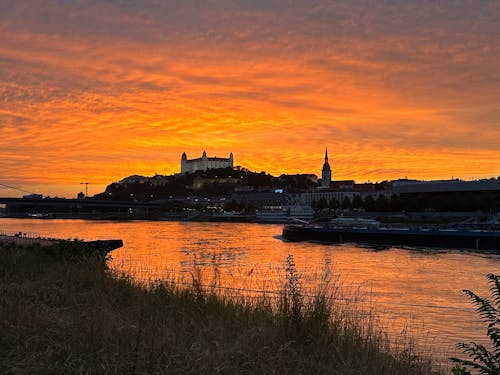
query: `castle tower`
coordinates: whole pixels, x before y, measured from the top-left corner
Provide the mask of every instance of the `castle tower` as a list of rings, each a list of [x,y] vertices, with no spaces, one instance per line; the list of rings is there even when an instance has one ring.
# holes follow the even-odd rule
[[[187,155],[184,151],[181,157],[181,174],[183,174],[187,172]]]
[[[230,166],[233,167],[234,165],[234,157],[232,151],[229,156]]]
[[[322,178],[321,187],[324,188],[328,188],[330,187],[331,179],[331,169],[328,160],[328,152],[326,147],[325,155],[325,159],[324,164],[322,170]]]
[[[201,159],[200,169],[205,170],[209,169],[209,163],[207,155],[205,150],[204,150]]]

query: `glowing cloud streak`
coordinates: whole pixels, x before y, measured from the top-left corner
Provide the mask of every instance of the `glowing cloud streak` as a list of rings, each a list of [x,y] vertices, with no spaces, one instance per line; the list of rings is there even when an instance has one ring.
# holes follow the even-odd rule
[[[69,2],[25,3],[5,1],[0,6],[0,181],[51,194],[72,196],[80,189],[79,182],[88,179],[98,184],[94,192],[129,174],[177,173],[182,151],[195,156],[205,149],[212,155],[224,155],[233,150],[237,164],[274,173],[318,173],[325,144],[330,145],[334,178],[353,178],[361,181],[404,177],[433,178],[497,176],[500,172],[500,32],[497,27],[500,16],[499,2],[382,2],[374,7],[364,1],[343,2],[309,1],[167,2]]]

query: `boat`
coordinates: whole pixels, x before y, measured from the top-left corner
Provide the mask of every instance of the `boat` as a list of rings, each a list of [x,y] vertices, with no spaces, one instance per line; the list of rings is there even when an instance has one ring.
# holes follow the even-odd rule
[[[280,223],[295,222],[299,221],[301,222],[305,221],[307,222],[314,218],[314,210],[310,206],[300,205],[291,205],[289,206],[268,206],[256,211],[255,221],[259,223]]]
[[[51,219],[55,218],[55,217],[54,213],[31,213],[27,215],[29,218],[38,219]]]
[[[290,241],[324,241],[332,243],[356,243],[381,246],[409,246],[439,248],[450,248],[480,250],[500,251],[500,230],[484,230],[457,228],[405,228],[383,227],[377,221],[367,219],[362,220],[349,220],[336,221],[320,224],[295,224],[285,225],[283,229],[283,238]]]

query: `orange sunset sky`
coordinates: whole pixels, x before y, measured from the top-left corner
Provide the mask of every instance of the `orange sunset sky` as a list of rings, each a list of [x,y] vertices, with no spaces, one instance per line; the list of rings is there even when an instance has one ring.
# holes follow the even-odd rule
[[[466,179],[500,176],[500,1],[376,1],[274,0],[194,1],[19,1],[0,1],[0,183],[43,194],[72,197],[84,188],[78,183],[90,180],[89,194],[101,193],[106,185],[132,174],[152,175],[178,173],[181,153],[185,150],[189,158],[199,157],[205,148],[209,156],[227,156],[232,150],[237,165],[278,175],[282,173],[320,173],[324,149],[328,145],[334,180],[352,178],[359,182],[401,178],[432,179],[458,177]],[[17,196],[23,194],[0,186],[0,196]]]

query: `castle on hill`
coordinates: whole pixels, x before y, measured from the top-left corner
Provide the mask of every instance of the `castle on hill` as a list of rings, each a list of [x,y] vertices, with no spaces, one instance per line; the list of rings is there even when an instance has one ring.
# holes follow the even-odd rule
[[[188,160],[185,151],[181,157],[181,174],[189,173],[193,173],[199,171],[205,171],[209,169],[212,169],[233,167],[234,161],[233,153],[231,152],[228,158],[207,157],[206,151],[203,151],[202,157],[194,159]]]

